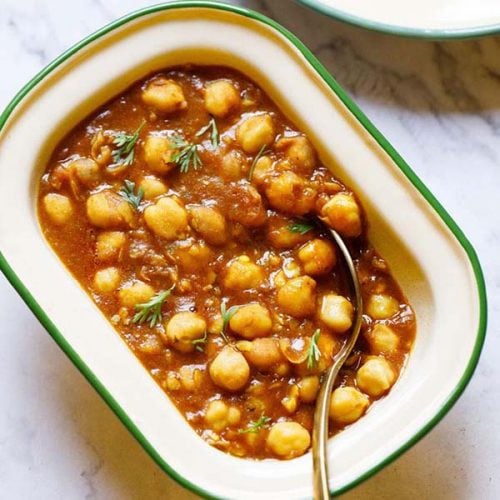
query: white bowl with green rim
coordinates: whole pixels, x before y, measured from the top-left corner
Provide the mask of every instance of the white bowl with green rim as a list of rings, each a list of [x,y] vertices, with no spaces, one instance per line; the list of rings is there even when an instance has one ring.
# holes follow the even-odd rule
[[[496,0],[422,0],[412,3],[396,0],[296,0],[296,1],[328,16],[347,23],[368,29],[408,37],[435,39],[453,39],[472,38],[500,33],[500,3]]]
[[[206,497],[269,499],[307,498],[311,496],[311,453],[289,461],[239,459],[211,447],[199,438],[80,286],[65,269],[41,234],[35,208],[37,185],[51,151],[66,132],[96,108],[148,73],[173,65],[186,63],[230,65],[254,79],[298,126],[310,136],[325,163],[357,192],[368,215],[370,240],[387,259],[394,274],[415,309],[418,323],[416,342],[404,372],[388,396],[373,406],[365,417],[330,441],[329,452],[332,491],[336,494],[346,491],[388,464],[422,437],[443,417],[464,390],[476,366],[485,335],[486,301],[482,272],[474,250],[458,227],[398,154],[309,51],[295,36],[273,21],[249,10],[211,2],[194,1],[154,6],[123,17],[83,40],[60,56],[22,88],[0,117],[0,180],[4,194],[0,201],[0,268],[50,334],[160,467],[184,486]]]

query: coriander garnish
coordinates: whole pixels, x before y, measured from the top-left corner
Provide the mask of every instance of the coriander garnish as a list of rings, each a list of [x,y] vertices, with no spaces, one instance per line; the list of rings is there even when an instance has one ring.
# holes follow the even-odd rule
[[[210,128],[211,130],[211,134],[210,134],[212,146],[214,149],[217,148],[219,141],[219,136],[217,126],[214,118],[212,117],[207,125],[201,128],[194,136],[199,137],[206,133]]]
[[[240,434],[251,433],[257,433],[262,429],[268,427],[268,425],[271,420],[271,418],[264,415],[261,415],[261,416],[258,420],[254,421],[250,421],[245,429],[241,429],[237,432]]]
[[[269,151],[265,151],[266,145],[264,144],[260,149],[259,151],[255,157],[251,165],[248,175],[248,180],[251,181],[252,179],[253,173],[255,168],[258,161],[264,154],[268,152]]]
[[[197,170],[202,164],[198,154],[198,145],[187,141],[186,139],[178,135],[176,135],[170,138],[170,149],[175,149],[176,151],[172,156],[171,161],[180,167],[180,173],[187,173],[192,166],[194,170]]]
[[[320,335],[320,331],[318,328],[313,334],[310,340],[307,356],[307,368],[312,369],[318,362],[321,356],[321,352],[317,344],[318,339]]]
[[[166,299],[174,289],[175,285],[174,284],[171,288],[162,292],[159,292],[146,303],[136,304],[135,308],[138,312],[133,316],[132,322],[141,324],[146,321],[149,321],[149,325],[151,328],[157,324],[161,319],[162,315],[161,308]]]
[[[205,329],[204,336],[201,338],[190,341],[195,346],[195,350],[199,351],[200,352],[204,352],[204,347],[206,344],[208,340],[208,333]]]
[[[233,306],[226,310],[226,303],[223,301],[221,304],[222,325],[220,334],[221,336],[227,344],[231,344],[226,334],[226,330],[230,320],[238,310],[241,306],[237,305]]]
[[[124,181],[124,185],[120,190],[119,194],[137,210],[142,200],[145,191],[141,188],[137,189],[137,194],[135,194],[135,183],[127,179]]]
[[[115,164],[121,164],[127,166],[131,165],[134,159],[135,151],[135,146],[139,137],[140,132],[146,123],[144,119],[140,125],[133,134],[128,134],[121,132],[116,134],[113,143],[117,148],[112,153],[112,159]]]
[[[310,231],[314,229],[314,224],[306,222],[298,221],[288,224],[287,228],[289,231],[303,235]]]

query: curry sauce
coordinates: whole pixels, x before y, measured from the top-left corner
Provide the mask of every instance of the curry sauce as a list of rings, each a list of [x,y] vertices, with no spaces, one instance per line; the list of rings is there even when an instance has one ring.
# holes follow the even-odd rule
[[[310,217],[317,216],[344,237],[355,260],[366,307],[359,342],[338,378],[330,409],[332,435],[361,418],[375,400],[386,395],[397,379],[415,338],[415,316],[383,258],[372,248],[366,237],[366,219],[357,196],[321,163],[310,140],[290,122],[264,92],[243,74],[225,67],[186,66],[170,68],[138,82],[107,103],[69,132],[55,149],[40,180],[38,210],[43,233],[56,253],[194,429],[207,443],[239,457],[291,459],[309,450],[315,400],[322,376],[347,337],[354,318],[348,278],[340,252]]]

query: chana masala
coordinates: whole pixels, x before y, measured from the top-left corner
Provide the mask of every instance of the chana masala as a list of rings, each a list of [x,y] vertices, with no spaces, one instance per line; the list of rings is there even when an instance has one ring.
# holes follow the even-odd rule
[[[310,448],[314,406],[321,378],[351,329],[353,318],[348,275],[339,251],[311,218],[317,216],[343,236],[355,260],[365,304],[362,335],[339,377],[330,405],[331,435],[360,419],[374,401],[384,396],[395,383],[410,351],[415,335],[415,315],[383,259],[367,241],[365,216],[356,195],[321,163],[311,142],[280,111],[263,90],[241,73],[224,67],[186,65],[167,69],[136,83],[70,131],[54,151],[39,184],[38,212],[43,233],[56,253],[194,429],[209,444],[239,457],[289,459],[304,454]]]

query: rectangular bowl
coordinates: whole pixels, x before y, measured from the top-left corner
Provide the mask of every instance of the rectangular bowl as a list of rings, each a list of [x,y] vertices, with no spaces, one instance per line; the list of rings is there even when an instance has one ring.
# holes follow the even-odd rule
[[[309,134],[325,164],[357,192],[368,216],[370,241],[383,254],[417,314],[418,328],[414,349],[404,372],[388,396],[373,406],[364,418],[331,440],[329,448],[332,493],[338,494],[359,483],[396,458],[430,430],[443,417],[462,392],[473,373],[485,338],[486,306],[484,282],[477,257],[468,240],[430,192],[313,55],[292,33],[258,13],[227,5],[199,1],[159,5],[135,12],[110,24],[68,50],[36,76],[16,96],[0,117],[0,183],[4,191],[0,201],[0,268],[47,330],[161,468],[186,487],[206,497],[269,499],[287,499],[311,497],[311,453],[289,461],[253,461],[233,457],[211,447],[198,437],[50,248],[41,233],[35,208],[38,181],[50,154],[63,135],[96,108],[150,72],[183,63],[228,65],[253,78],[303,131]]]

